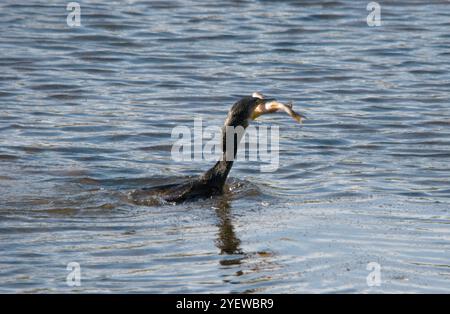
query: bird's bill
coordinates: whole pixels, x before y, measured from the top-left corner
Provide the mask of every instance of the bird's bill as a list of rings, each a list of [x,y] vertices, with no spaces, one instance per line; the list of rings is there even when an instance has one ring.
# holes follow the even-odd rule
[[[260,116],[266,114],[273,113],[282,110],[288,114],[298,122],[301,123],[303,119],[307,118],[305,116],[297,113],[292,109],[292,103],[284,104],[273,99],[263,99],[263,101],[255,107],[251,117],[253,121]]]

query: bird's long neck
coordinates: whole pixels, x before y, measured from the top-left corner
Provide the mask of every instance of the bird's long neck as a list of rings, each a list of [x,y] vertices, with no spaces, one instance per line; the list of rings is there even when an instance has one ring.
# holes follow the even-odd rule
[[[222,189],[224,185],[228,175],[233,165],[234,160],[237,154],[237,150],[241,139],[243,136],[245,131],[246,125],[242,126],[242,125],[236,127],[231,125],[231,126],[226,124],[222,129],[222,155],[220,160],[210,169],[202,177],[209,182],[208,183],[215,187],[217,189]]]

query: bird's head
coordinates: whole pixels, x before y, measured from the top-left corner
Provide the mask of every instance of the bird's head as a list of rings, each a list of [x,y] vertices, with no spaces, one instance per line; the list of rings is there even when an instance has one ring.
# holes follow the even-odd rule
[[[300,123],[304,116],[293,111],[292,108],[292,104],[284,104],[272,98],[266,98],[261,93],[255,92],[250,96],[243,97],[232,106],[225,122],[225,126],[241,126],[245,128],[249,125],[249,121],[257,118],[262,115],[272,113],[281,110],[283,110]]]

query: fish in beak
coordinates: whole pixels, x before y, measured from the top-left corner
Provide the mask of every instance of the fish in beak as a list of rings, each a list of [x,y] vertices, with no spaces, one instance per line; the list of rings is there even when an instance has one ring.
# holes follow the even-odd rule
[[[251,115],[251,119],[254,120],[260,116],[266,114],[273,113],[279,111],[284,111],[290,116],[300,123],[306,118],[305,116],[297,113],[292,109],[292,103],[290,102],[286,104],[279,102],[274,99],[268,99],[264,97],[261,93],[256,92],[252,94],[252,97],[261,99],[259,104],[255,108]]]

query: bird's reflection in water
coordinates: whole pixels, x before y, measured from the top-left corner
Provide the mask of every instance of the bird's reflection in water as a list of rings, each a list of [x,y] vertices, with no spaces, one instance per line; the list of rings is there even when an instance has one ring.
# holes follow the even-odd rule
[[[232,221],[231,208],[229,201],[226,197],[221,197],[223,198],[218,199],[214,207],[218,218],[218,236],[216,240],[216,245],[220,250],[221,254],[232,255],[237,255],[237,258],[225,258],[220,261],[220,265],[238,265],[246,257],[240,246],[241,241],[236,235]]]
[[[234,229],[233,221],[232,208],[230,204],[230,199],[225,195],[217,200],[214,205],[218,221],[218,231],[215,243],[223,257],[219,262],[225,272],[222,274],[224,283],[234,283],[238,282],[247,283],[256,278],[260,285],[264,285],[273,280],[273,272],[280,272],[281,266],[273,260],[273,253],[269,251],[245,252],[240,248],[241,240],[238,238]],[[264,290],[263,288],[255,287],[257,288],[245,290],[244,293],[252,293]],[[253,279],[249,280],[246,275],[250,275]]]

